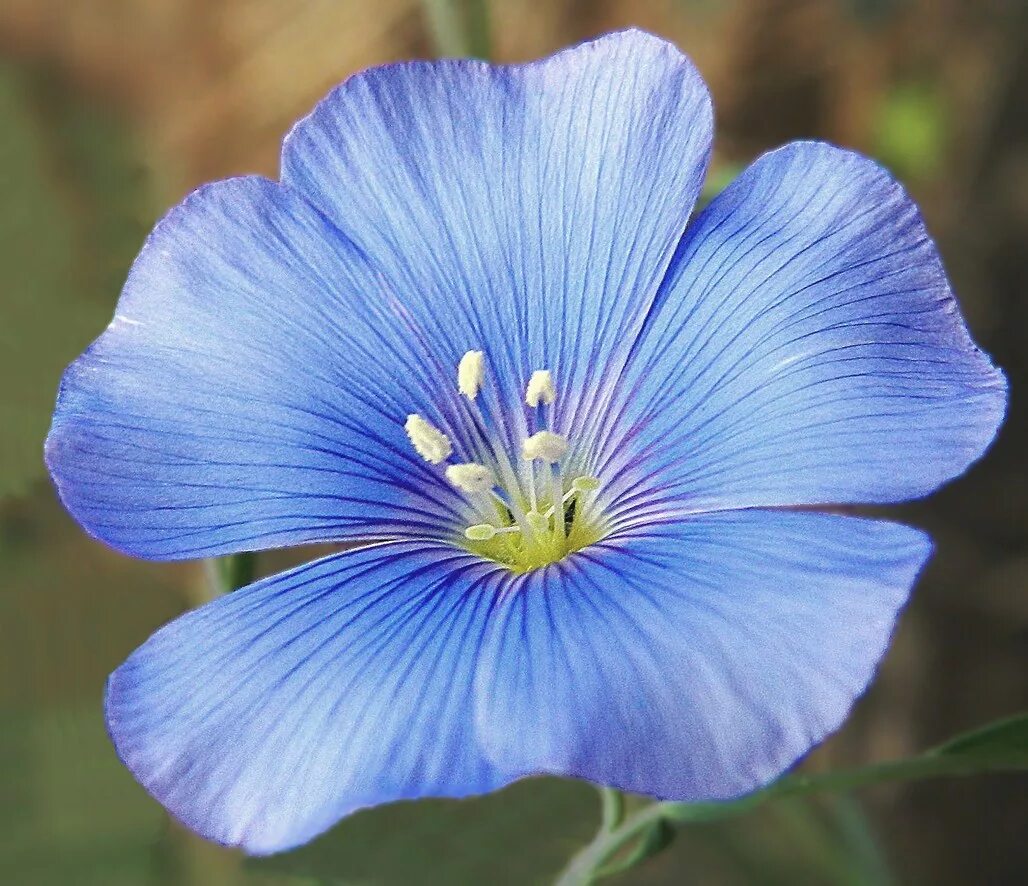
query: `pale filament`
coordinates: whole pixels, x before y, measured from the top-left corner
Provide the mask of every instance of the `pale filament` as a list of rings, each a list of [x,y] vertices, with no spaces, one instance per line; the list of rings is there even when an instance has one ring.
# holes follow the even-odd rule
[[[520,454],[528,470],[528,487],[524,490],[503,447],[483,438],[484,453],[492,458],[492,466],[476,461],[447,463],[454,448],[446,434],[418,414],[410,414],[404,427],[415,450],[430,464],[443,466],[446,479],[480,509],[488,500],[495,507],[499,526],[492,521],[472,523],[463,533],[470,542],[488,542],[498,538],[523,539],[517,542],[503,542],[506,551],[524,555],[526,568],[560,559],[568,550],[566,507],[577,495],[581,501],[575,520],[581,520],[585,495],[599,487],[596,477],[576,476],[565,493],[562,462],[570,450],[569,440],[564,436],[544,427],[522,439]],[[457,371],[457,388],[478,420],[483,419],[475,401],[485,382],[485,357],[483,351],[467,351],[460,360]],[[524,401],[531,408],[551,405],[556,401],[557,393],[552,374],[548,369],[534,370],[526,385]],[[540,510],[536,480],[541,481],[550,505],[544,511]]]

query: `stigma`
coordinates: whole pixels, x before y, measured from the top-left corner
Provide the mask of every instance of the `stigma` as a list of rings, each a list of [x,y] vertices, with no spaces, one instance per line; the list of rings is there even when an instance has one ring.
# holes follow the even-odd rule
[[[465,498],[468,518],[456,541],[475,553],[520,573],[553,563],[603,536],[603,519],[596,506],[597,478],[568,472],[567,464],[580,462],[582,453],[576,453],[575,440],[553,428],[558,389],[550,369],[535,369],[525,381],[523,403],[511,402],[509,414],[495,414],[502,406],[493,395],[479,402],[482,389],[488,384],[486,355],[480,350],[468,350],[457,365],[456,380],[461,399],[448,401],[454,410],[439,428],[417,413],[410,413],[404,426],[416,454],[440,470],[445,482]],[[512,444],[518,444],[515,452],[507,451]]]

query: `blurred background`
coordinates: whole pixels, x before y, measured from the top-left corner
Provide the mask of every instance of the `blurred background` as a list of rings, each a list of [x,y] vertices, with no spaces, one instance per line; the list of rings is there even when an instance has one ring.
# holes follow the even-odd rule
[[[280,138],[330,86],[362,67],[435,52],[421,4],[408,0],[0,0],[0,690],[0,882],[16,884],[459,884],[544,882],[595,829],[599,806],[589,786],[551,780],[527,782],[485,800],[408,804],[359,814],[300,852],[255,863],[203,842],[173,825],[118,763],[103,731],[100,704],[105,676],[150,632],[203,597],[203,566],[132,562],[87,539],[59,506],[43,470],[41,450],[60,372],[107,323],[129,264],[157,216],[204,180],[251,172],[275,175]],[[918,198],[976,338],[1009,374],[1013,394],[1007,423],[987,460],[929,501],[890,511],[933,532],[939,551],[904,616],[879,678],[846,726],[804,765],[816,770],[900,757],[1028,705],[1028,292],[1028,4],[1020,0],[549,0],[496,0],[491,8],[492,56],[504,62],[537,57],[595,34],[633,24],[670,38],[694,58],[714,92],[718,128],[711,190],[717,190],[754,156],[789,139],[815,137],[858,148],[890,167]],[[992,776],[878,789],[831,801],[779,801],[736,821],[681,830],[672,848],[619,883],[1013,884],[1025,877],[1028,777]],[[278,555],[260,560],[262,572],[285,563]]]

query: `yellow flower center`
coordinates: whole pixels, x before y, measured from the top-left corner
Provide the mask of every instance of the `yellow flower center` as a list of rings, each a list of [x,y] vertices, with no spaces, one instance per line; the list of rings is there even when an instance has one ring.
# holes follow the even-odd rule
[[[515,470],[514,462],[502,447],[485,446],[493,456],[491,465],[475,461],[448,464],[453,447],[446,434],[419,415],[409,415],[405,427],[414,449],[429,463],[443,467],[447,481],[463,493],[476,520],[465,527],[458,542],[474,553],[507,566],[515,572],[525,572],[556,562],[600,539],[604,533],[603,520],[596,507],[594,494],[601,483],[590,476],[565,477],[562,465],[571,447],[567,438],[543,426],[521,441],[522,471]],[[482,417],[475,402],[485,380],[485,360],[482,351],[468,351],[458,365],[458,387],[478,420]],[[538,426],[547,424],[557,393],[552,375],[546,368],[533,372],[526,386],[525,403],[536,412]]]

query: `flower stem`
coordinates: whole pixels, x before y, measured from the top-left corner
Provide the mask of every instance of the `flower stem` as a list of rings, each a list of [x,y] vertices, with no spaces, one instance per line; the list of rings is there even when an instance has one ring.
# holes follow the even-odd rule
[[[624,818],[624,795],[616,789],[607,787],[600,787],[602,810],[602,830],[609,831],[620,825]]]
[[[468,57],[488,59],[490,54],[489,18],[487,0],[421,0],[424,11],[437,53],[440,57]]]
[[[613,800],[605,790],[601,792],[603,801],[604,821],[593,841],[574,856],[555,882],[555,886],[590,886],[600,877],[615,870],[604,871],[607,862],[621,850],[626,848],[635,840],[644,840],[652,829],[662,827],[665,810],[664,804],[656,803],[641,808],[611,828],[605,827],[608,820],[609,808],[613,810],[617,801],[623,804],[623,798],[617,791],[618,801]],[[633,852],[628,865],[617,867],[618,872],[652,853],[638,854]]]
[[[214,599],[219,596],[229,593],[253,581],[255,577],[256,561],[256,555],[251,552],[246,552],[219,558],[212,558],[205,561],[209,599]]]

